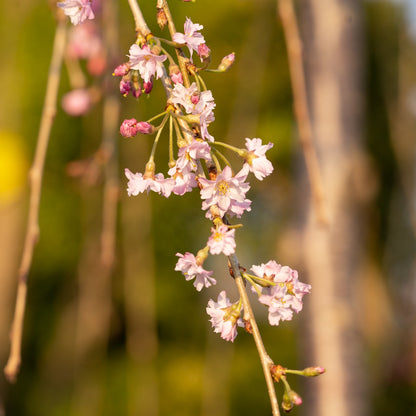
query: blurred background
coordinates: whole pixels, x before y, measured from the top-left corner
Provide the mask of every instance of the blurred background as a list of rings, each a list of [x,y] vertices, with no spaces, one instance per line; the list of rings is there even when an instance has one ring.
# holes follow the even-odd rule
[[[252,297],[266,348],[275,362],[292,369],[320,364],[328,373],[316,379],[289,378],[292,387],[304,398],[304,404],[292,412],[301,415],[416,415],[416,287],[415,282],[416,182],[416,3],[412,1],[299,0],[295,2],[301,37],[313,132],[324,186],[327,226],[317,223],[294,111],[286,43],[276,1],[260,0],[198,1],[192,3],[170,0],[170,7],[179,32],[186,16],[203,25],[214,68],[227,53],[236,52],[236,64],[227,73],[203,76],[217,103],[210,134],[241,147],[245,138],[259,137],[275,146],[267,153],[276,170],[262,182],[251,179],[253,210],[242,218],[244,228],[237,233],[237,255],[245,268],[274,259],[299,271],[301,281],[312,284],[312,294],[304,298],[305,309],[291,321],[270,328],[266,310]],[[117,131],[123,118],[146,120],[163,110],[164,90],[157,82],[151,94],[138,100],[118,94],[118,78],[109,76],[117,64],[124,62],[130,46],[135,40],[134,24],[127,2],[106,1],[87,37],[78,41],[78,50],[67,53],[59,91],[59,103],[46,160],[40,211],[40,235],[29,276],[21,370],[15,385],[0,377],[0,416],[112,415],[227,416],[271,414],[263,375],[252,337],[241,330],[234,344],[225,342],[213,332],[205,310],[207,302],[225,288],[232,300],[238,299],[223,258],[210,258],[207,269],[213,269],[218,284],[199,293],[174,269],[177,252],[197,252],[205,243],[211,226],[202,213],[197,192],[167,199],[153,194],[127,198],[124,168],[143,173],[152,143],[148,135],[124,140]],[[0,189],[0,361],[3,368],[9,354],[9,334],[16,293],[16,277],[22,251],[28,207],[28,171],[34,155],[55,29],[54,8],[45,1],[0,1]],[[61,107],[61,99],[74,88],[88,91],[84,116],[75,117]],[[157,35],[169,37],[157,27],[154,1],[140,3],[151,30]],[[160,142],[156,171],[167,172],[167,151]],[[95,40],[93,51],[82,50],[93,35]],[[284,390],[276,385],[279,402]]]

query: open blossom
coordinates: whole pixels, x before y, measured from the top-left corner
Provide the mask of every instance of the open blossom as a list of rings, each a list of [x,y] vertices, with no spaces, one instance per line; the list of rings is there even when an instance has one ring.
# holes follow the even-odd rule
[[[194,121],[200,124],[202,139],[207,139],[212,141],[213,137],[208,132],[207,128],[211,122],[215,120],[213,110],[216,106],[212,94],[210,90],[199,92],[196,83],[192,83],[188,89],[180,83],[176,83],[172,91],[172,95],[171,100],[174,104],[178,104],[182,106],[187,114],[191,114],[196,116]]]
[[[179,149],[178,156],[179,156],[176,162],[176,165],[179,169],[184,170],[197,171],[197,161],[200,159],[211,160],[210,146],[207,143],[200,140],[194,140],[190,144]]]
[[[90,0],[66,0],[66,1],[58,3],[57,4],[58,7],[62,8],[65,15],[69,16],[72,24],[77,25],[83,22],[88,19],[94,19],[94,14],[92,9],[92,5]]]
[[[217,206],[221,216],[228,214],[231,216],[235,215],[240,218],[244,211],[250,211],[251,201],[245,198],[245,195],[251,186],[245,182],[248,174],[248,168],[244,165],[239,173],[233,176],[230,166],[226,166],[214,181],[203,178],[198,179],[202,188],[200,193],[203,200],[202,207],[203,210],[209,209],[213,205]],[[210,217],[209,212],[206,216]]]
[[[267,145],[263,145],[261,139],[257,138],[252,139],[246,138],[246,145],[247,151],[246,161],[248,165],[251,172],[253,172],[257,179],[261,180],[265,177],[269,175],[273,172],[273,166],[269,160],[265,156],[266,151],[273,147],[273,143],[268,143]]]
[[[195,278],[193,285],[194,285],[197,291],[201,291],[203,287],[209,287],[216,284],[216,280],[211,277],[213,273],[212,271],[208,271],[203,268],[199,256],[195,257],[192,253],[187,252],[183,255],[177,252],[176,256],[180,257],[175,267],[175,271],[181,271],[187,281],[191,280]]]
[[[198,52],[198,46],[205,43],[205,40],[202,34],[201,35],[198,31],[203,29],[203,26],[199,24],[195,24],[187,17],[184,26],[184,32],[186,33],[181,33],[177,32],[172,36],[173,41],[181,44],[185,44],[188,48],[192,59],[193,50],[194,51]]]
[[[156,79],[160,78],[163,74],[163,67],[162,63],[167,59],[167,55],[157,55],[153,53],[150,49],[148,45],[144,45],[141,49],[137,44],[133,44],[129,50],[129,64],[131,69],[138,70],[144,82],[146,83],[150,82],[152,77],[156,75]]]
[[[174,181],[170,178],[165,179],[162,173],[155,174],[151,175],[139,173],[133,173],[128,169],[126,167],[125,172],[126,177],[129,179],[127,187],[127,191],[129,196],[136,196],[140,193],[152,191],[159,193],[166,197],[169,197],[172,191],[174,185]]]
[[[236,245],[234,236],[235,232],[235,229],[228,230],[228,227],[225,225],[220,225],[217,229],[213,228],[211,230],[212,233],[209,239],[207,244],[210,250],[210,253],[214,255],[222,253],[227,256],[234,254]]]
[[[208,132],[208,127],[211,122],[215,120],[215,115],[214,117],[213,109],[215,105],[216,104],[208,103],[200,114],[199,117],[199,121],[201,133],[201,137],[202,139],[206,139],[210,141],[214,141],[214,137]]]
[[[206,311],[211,317],[210,321],[212,324],[215,333],[220,333],[223,339],[233,342],[237,335],[237,327],[239,326],[243,327],[244,323],[240,316],[242,311],[237,304],[232,304],[227,297],[225,291],[221,291],[216,302],[210,298]]]
[[[181,170],[177,166],[173,166],[173,167],[169,169],[168,173],[174,181],[174,185],[172,191],[176,195],[183,195],[187,192],[192,191],[197,185],[196,177],[194,173],[188,169]]]
[[[270,281],[276,283],[274,286],[262,287],[259,301],[269,307],[269,314],[268,316],[270,325],[278,325],[281,320],[291,320],[293,316],[293,312],[297,313],[301,311],[303,306],[302,299],[305,294],[310,293],[311,285],[298,281],[298,272],[287,266],[282,266],[271,259],[268,263],[259,265],[254,265],[250,268],[257,276]]]

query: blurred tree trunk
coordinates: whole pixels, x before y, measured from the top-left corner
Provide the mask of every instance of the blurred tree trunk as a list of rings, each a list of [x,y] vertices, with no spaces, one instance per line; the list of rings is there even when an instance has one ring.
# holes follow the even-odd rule
[[[362,152],[363,132],[363,47],[364,37],[362,23],[363,4],[357,0],[302,0],[299,4],[301,8],[306,69],[313,129],[322,175],[329,222],[326,226],[318,225],[312,205],[307,214],[304,228],[303,253],[309,281],[312,285],[313,294],[309,300],[310,334],[308,349],[310,364],[325,366],[328,373],[309,384],[313,392],[307,402],[313,405],[306,410],[308,415],[330,416],[367,415],[366,384],[364,374],[361,335],[357,330],[360,319],[356,295],[363,244],[362,204],[368,197],[366,182],[367,165]]]

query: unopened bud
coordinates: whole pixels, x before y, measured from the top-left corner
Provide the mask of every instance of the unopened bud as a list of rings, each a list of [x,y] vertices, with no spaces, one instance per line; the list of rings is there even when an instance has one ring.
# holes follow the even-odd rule
[[[147,122],[138,122],[137,124],[138,132],[142,134],[150,134],[154,133],[155,129],[155,127],[149,123]]]
[[[115,68],[113,74],[115,76],[123,76],[127,75],[130,70],[130,66],[129,63],[123,63]]]
[[[288,396],[290,400],[293,405],[298,406],[302,404],[302,400],[298,393],[292,390],[291,389],[288,393]]]
[[[143,84],[143,88],[145,93],[148,94],[152,91],[153,85],[153,81],[151,80],[148,82],[144,82]]]
[[[307,377],[313,377],[318,376],[322,374],[326,371],[324,368],[316,366],[317,367],[309,367],[305,368],[302,372],[302,376],[303,375]]]
[[[137,120],[133,118],[131,119],[125,119],[122,123],[120,127],[120,134],[124,137],[130,138],[135,136],[138,132],[139,131],[138,126]]]
[[[127,96],[132,89],[133,87],[133,85],[130,80],[129,77],[123,77],[119,84],[120,92],[123,96]]]
[[[294,406],[289,397],[286,391],[285,391],[283,395],[282,406],[283,411],[287,413],[291,411],[292,410]]]
[[[198,54],[201,59],[201,61],[205,60],[210,57],[210,53],[211,51],[209,47],[204,43],[198,45],[198,51],[197,49]]]
[[[162,8],[159,8],[157,12],[157,22],[160,28],[162,29],[166,26],[167,22],[167,18],[165,12]]]
[[[233,64],[235,60],[235,53],[231,53],[223,58],[217,69],[219,71],[224,72],[228,70]]]
[[[178,83],[183,84],[183,79],[179,66],[176,64],[171,64],[169,67],[169,74],[173,83]]]

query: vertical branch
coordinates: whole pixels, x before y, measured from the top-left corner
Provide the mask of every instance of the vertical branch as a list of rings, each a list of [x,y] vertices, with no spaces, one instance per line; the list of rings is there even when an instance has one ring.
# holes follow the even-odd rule
[[[66,40],[66,22],[62,14],[57,23],[45,96],[34,161],[29,173],[30,196],[28,220],[22,257],[18,275],[18,284],[15,308],[11,331],[11,346],[9,358],[4,370],[6,378],[11,382],[15,382],[21,362],[21,347],[24,317],[27,293],[27,280],[33,257],[34,248],[39,238],[39,210],[44,166],[51,130],[56,112],[56,106],[58,90]]]
[[[237,257],[232,254],[229,258],[230,263],[235,280],[244,308],[244,319],[249,321],[254,340],[260,359],[266,383],[272,410],[273,416],[279,416],[280,414],[273,379],[270,371],[270,367],[273,363],[273,362],[267,353],[263,343],[261,335],[256,322],[255,318],[247,293],[244,282],[239,269],[239,265]]]
[[[317,156],[313,142],[313,135],[311,121],[308,107],[307,98],[305,77],[302,59],[302,47],[294,9],[292,0],[277,0],[278,12],[280,16],[286,41],[293,94],[294,106],[294,110],[297,121],[299,132],[299,137],[304,155],[314,203],[318,221],[324,225],[328,223],[328,216],[326,208],[321,175]]]
[[[139,6],[137,0],[128,0],[129,5],[133,15],[135,23],[135,28],[137,33],[142,35],[145,39],[151,32],[146,23],[144,19],[143,15]]]

